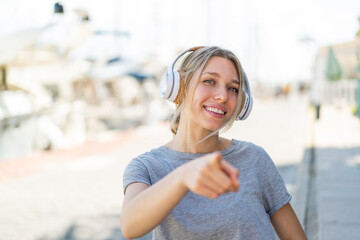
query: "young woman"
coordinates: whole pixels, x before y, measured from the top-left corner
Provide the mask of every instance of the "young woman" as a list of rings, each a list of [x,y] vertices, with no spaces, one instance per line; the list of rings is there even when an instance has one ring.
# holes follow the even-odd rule
[[[251,111],[252,101],[246,76],[237,57],[230,51],[216,47],[195,47],[185,51],[178,56],[165,72],[161,85],[161,93],[164,98],[174,101],[177,107],[171,122],[171,129],[174,134],[173,139],[166,144],[141,155],[131,161],[124,172],[124,189],[125,195],[121,217],[121,228],[125,237],[130,238],[140,237],[153,230],[153,239],[274,239],[273,227],[281,239],[307,239],[289,202],[291,198],[276,167],[266,152],[260,147],[249,142],[225,139],[219,136],[219,130],[228,129],[236,119],[245,119]],[[186,54],[178,72],[173,69],[178,59]]]

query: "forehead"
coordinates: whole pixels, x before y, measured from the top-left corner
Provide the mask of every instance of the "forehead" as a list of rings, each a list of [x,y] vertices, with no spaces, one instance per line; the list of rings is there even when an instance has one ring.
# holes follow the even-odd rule
[[[209,72],[217,73],[225,77],[227,77],[233,79],[238,79],[238,73],[234,63],[230,60],[222,57],[214,56],[216,57],[211,57],[207,63],[206,64],[202,72],[204,73]]]

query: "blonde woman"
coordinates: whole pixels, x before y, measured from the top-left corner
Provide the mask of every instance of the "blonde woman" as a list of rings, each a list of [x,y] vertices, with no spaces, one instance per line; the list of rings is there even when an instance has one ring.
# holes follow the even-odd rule
[[[181,53],[167,69],[161,83],[161,93],[164,98],[175,102],[177,107],[171,122],[171,129],[175,136],[171,141],[137,157],[130,162],[124,173],[124,191],[125,195],[121,217],[121,229],[126,238],[137,238],[153,230],[153,239],[274,239],[273,228],[281,239],[307,239],[289,202],[291,198],[277,169],[270,157],[260,146],[244,141],[219,137],[219,131],[228,129],[234,121],[246,119],[251,112],[252,100],[248,81],[237,57],[230,51],[216,47],[194,47]],[[183,61],[178,71],[174,70],[176,61],[183,56]]]

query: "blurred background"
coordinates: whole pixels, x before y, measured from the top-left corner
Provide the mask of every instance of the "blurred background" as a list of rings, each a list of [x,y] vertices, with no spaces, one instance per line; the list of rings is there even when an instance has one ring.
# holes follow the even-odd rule
[[[279,0],[270,3],[266,1],[215,1],[211,0],[195,1],[137,1],[107,0],[99,2],[91,1],[65,1],[57,3],[49,0],[25,1],[16,0],[8,1],[2,0],[0,10],[0,64],[2,85],[0,116],[2,123],[0,160],[29,153],[35,150],[49,150],[72,146],[97,137],[103,131],[128,128],[150,121],[166,120],[171,110],[168,104],[158,99],[158,82],[165,68],[178,52],[190,46],[201,45],[217,45],[236,51],[251,81],[253,95],[257,97],[273,97],[289,91],[307,90],[312,83],[317,88],[334,88],[342,99],[355,106],[356,70],[356,37],[359,26],[358,18],[360,2],[348,0],[341,4],[336,1],[295,1],[291,2]],[[334,100],[334,96],[317,96],[324,93],[318,92],[312,94],[315,102],[325,97],[328,102]],[[325,87],[327,78],[339,82]],[[21,140],[17,139],[21,131]]]
[[[360,114],[360,2],[356,0],[331,1],[319,0],[286,1],[244,0],[190,0],[176,1],[154,0],[104,0],[100,1],[66,0],[59,2],[48,0],[0,0],[0,230],[0,239],[123,239],[117,221],[121,206],[122,196],[121,176],[124,166],[134,156],[166,142],[171,137],[167,121],[175,106],[159,98],[158,87],[162,75],[167,66],[180,51],[196,45],[215,45],[235,51],[247,73],[255,102],[252,116],[243,123],[237,123],[226,136],[254,141],[265,148],[273,158],[287,182],[289,191],[294,191],[298,166],[301,162],[305,148],[313,143],[308,134],[314,121],[324,118],[322,111],[329,106],[357,118]],[[284,144],[292,142],[287,151],[283,150]]]

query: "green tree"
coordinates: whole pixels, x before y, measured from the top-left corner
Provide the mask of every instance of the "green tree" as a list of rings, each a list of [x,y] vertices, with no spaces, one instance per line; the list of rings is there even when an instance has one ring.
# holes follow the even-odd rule
[[[328,56],[328,58],[326,70],[326,75],[327,79],[334,81],[340,80],[342,76],[342,69],[337,59],[333,49],[332,47],[329,47]]]

